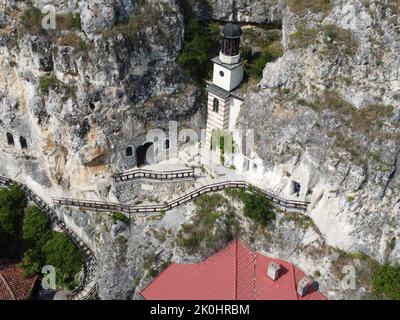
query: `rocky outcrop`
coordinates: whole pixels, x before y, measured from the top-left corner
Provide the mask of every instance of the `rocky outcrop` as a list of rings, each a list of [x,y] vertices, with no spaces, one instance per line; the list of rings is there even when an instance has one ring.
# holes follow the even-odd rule
[[[280,0],[266,0],[262,1],[240,0],[230,0],[226,1],[220,0],[188,0],[183,1],[195,15],[202,19],[207,20],[233,21],[265,24],[280,23],[282,19],[282,14],[284,7],[284,1]]]
[[[381,260],[398,261],[399,235],[400,231],[398,218],[400,182],[398,163],[399,145],[399,54],[398,11],[394,2],[390,1],[385,5],[376,1],[338,1],[332,1],[332,7],[324,13],[315,13],[305,8],[302,12],[294,12],[290,7],[284,10],[283,26],[285,54],[275,62],[267,65],[257,91],[249,92],[240,118],[243,126],[256,129],[256,149],[268,168],[264,184],[289,196],[292,192],[291,183],[295,181],[301,184],[301,198],[308,198],[312,203],[309,213],[321,231],[328,244],[350,251],[361,251]]]
[[[336,287],[339,276],[332,276],[331,263],[342,256],[331,247],[352,251],[361,251],[381,261],[398,262],[400,257],[399,198],[400,181],[399,142],[400,97],[399,60],[399,12],[396,1],[333,0],[331,6],[302,7],[301,1],[198,0],[176,1],[163,0],[129,1],[23,1],[4,0],[0,4],[0,172],[27,184],[49,202],[51,196],[60,196],[117,201],[112,175],[133,165],[124,152],[127,147],[143,144],[148,130],[154,128],[166,129],[170,120],[179,121],[179,126],[200,129],[205,125],[200,90],[184,77],[176,62],[183,44],[184,34],[184,13],[190,12],[202,20],[234,20],[247,23],[282,24],[284,55],[276,61],[266,65],[262,79],[255,85],[248,85],[240,121],[242,126],[256,129],[256,150],[268,169],[262,181],[266,187],[293,198],[293,181],[301,184],[299,198],[311,201],[309,215],[316,225],[298,228],[298,221],[281,219],[271,239],[259,238],[254,244],[260,250],[290,260],[306,270],[320,273],[325,290]],[[185,258],[174,246],[174,235],[193,213],[193,205],[188,205],[170,213],[158,221],[136,221],[129,225],[119,222],[113,225],[105,218],[81,212],[65,212],[67,219],[92,246],[99,256],[99,293],[102,298],[138,298],[138,291],[150,280],[149,271],[172,258],[181,261]],[[37,8],[52,3],[56,6],[58,30],[40,30],[40,15],[30,4]],[[348,297],[352,294],[341,290],[328,294],[333,298]],[[245,222],[245,236],[253,233]],[[361,297],[365,286],[351,297]]]
[[[2,115],[0,145],[3,150],[1,170],[24,179],[32,179],[41,186],[45,180],[45,188],[53,187],[54,193],[89,194],[98,198],[108,194],[110,186],[110,175],[133,165],[125,158],[125,150],[128,146],[142,143],[149,128],[167,129],[169,120],[179,121],[179,125],[200,128],[203,115],[199,111],[200,91],[183,78],[176,61],[183,44],[184,22],[177,3],[169,1],[148,1],[140,5],[127,1],[83,1],[55,2],[57,30],[44,30],[40,28],[41,18],[37,8],[21,2],[10,1],[3,5],[2,25],[7,24],[1,31],[0,63],[2,70],[0,100],[0,111]],[[32,177],[25,162],[36,163],[38,170]],[[14,138],[14,145],[8,143],[5,133],[11,133]],[[20,136],[27,140],[28,147],[21,150]],[[48,2],[37,1],[32,4],[40,8]]]

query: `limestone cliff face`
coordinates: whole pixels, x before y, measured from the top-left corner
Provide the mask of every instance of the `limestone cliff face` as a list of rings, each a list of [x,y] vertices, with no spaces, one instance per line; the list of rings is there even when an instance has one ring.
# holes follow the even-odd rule
[[[144,1],[139,5],[132,1],[55,1],[57,30],[43,30],[38,27],[41,18],[34,20],[36,7],[41,8],[47,1],[22,2],[18,1],[6,1],[1,4],[0,64],[1,68],[0,86],[1,140],[1,171],[24,180],[32,180],[43,188],[52,188],[54,192],[68,192],[77,195],[83,192],[107,199],[110,186],[110,175],[114,172],[132,166],[125,158],[125,150],[128,146],[142,143],[149,128],[168,128],[168,120],[179,121],[181,126],[199,128],[202,124],[202,117],[197,112],[199,108],[199,90],[182,79],[176,60],[182,46],[184,31],[183,17],[177,3],[172,1]],[[8,145],[5,133],[12,133],[16,145]],[[28,148],[22,150],[19,143],[20,135],[27,140]],[[70,25],[74,17],[74,13],[80,16],[80,25]],[[28,16],[28,23],[22,24],[24,14]],[[129,23],[123,22],[131,16]]]
[[[242,125],[257,129],[256,143],[258,152],[270,170],[265,184],[288,195],[292,193],[291,183],[295,181],[301,184],[300,198],[311,200],[311,215],[329,244],[350,251],[362,251],[382,261],[388,259],[394,262],[399,260],[399,202],[400,180],[398,156],[399,152],[399,121],[400,117],[399,90],[400,79],[399,50],[400,41],[398,8],[395,1],[345,1],[335,0],[323,13],[290,6],[283,11],[284,56],[274,63],[267,64],[257,90],[248,93],[241,119]]]
[[[190,9],[194,13],[201,19],[209,20],[213,19],[223,21],[233,21],[265,24],[276,23],[280,23],[285,5],[283,0],[266,0],[262,1],[242,0],[187,0],[181,2],[186,4]]]
[[[59,195],[116,200],[111,175],[132,165],[125,157],[126,146],[143,144],[147,130],[155,127],[166,128],[169,120],[179,120],[181,127],[202,128],[205,124],[199,89],[184,80],[176,61],[183,43],[185,9],[203,20],[233,20],[252,23],[282,23],[284,55],[275,62],[266,65],[262,79],[254,86],[249,86],[240,120],[242,126],[256,129],[256,150],[268,169],[263,185],[293,198],[293,181],[301,184],[300,198],[311,201],[309,213],[316,225],[301,231],[292,220],[278,226],[270,241],[258,239],[258,249],[292,261],[310,272],[322,270],[325,289],[335,287],[329,264],[335,254],[326,252],[326,244],[350,251],[362,251],[382,261],[387,259],[398,263],[400,256],[399,199],[400,184],[398,155],[399,151],[400,88],[399,41],[399,9],[395,0],[333,0],[331,6],[308,10],[294,1],[264,0],[191,0],[181,1],[159,0],[22,1],[1,0],[0,7],[0,173],[27,183],[46,199]],[[129,228],[121,224],[111,224],[107,216],[93,215],[77,211],[64,213],[97,252],[99,259],[98,277],[101,298],[131,298],[150,278],[142,273],[147,257],[161,257],[160,261],[183,258],[172,243],[181,225],[190,218],[193,208],[189,205],[166,215],[161,221],[151,222],[136,221]],[[21,25],[21,16],[27,11],[51,2],[56,4],[60,27],[59,31],[39,31],[28,23]],[[69,21],[74,14],[80,15],[80,28]],[[28,149],[21,149],[20,136],[27,140]],[[353,293],[341,292],[330,297],[347,297]],[[7,143],[7,132],[13,135],[14,145]],[[247,235],[254,232],[246,228]]]

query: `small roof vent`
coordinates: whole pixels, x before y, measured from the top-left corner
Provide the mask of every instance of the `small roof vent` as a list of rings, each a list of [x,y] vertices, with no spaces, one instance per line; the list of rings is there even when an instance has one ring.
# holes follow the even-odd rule
[[[274,262],[270,262],[268,265],[267,274],[268,277],[275,281],[276,280],[279,278],[279,274],[281,267],[278,263]]]
[[[302,297],[306,295],[307,294],[311,284],[312,284],[312,281],[309,277],[305,276],[301,278],[298,283],[297,293]]]

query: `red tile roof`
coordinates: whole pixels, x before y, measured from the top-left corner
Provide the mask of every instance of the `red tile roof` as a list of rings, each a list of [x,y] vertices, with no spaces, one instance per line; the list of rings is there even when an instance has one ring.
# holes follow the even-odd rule
[[[32,292],[38,276],[33,276],[26,279],[23,274],[23,270],[15,264],[2,265],[0,262],[0,300],[26,300],[30,298]]]
[[[302,271],[291,264],[282,260],[270,258],[261,254],[253,252],[239,240],[233,242],[227,247],[200,263],[194,264],[181,264],[173,263],[166,269],[140,293],[146,300],[326,300],[326,297],[316,290],[312,290],[303,297],[297,294],[297,282],[305,275]],[[279,277],[275,282],[266,275],[268,265],[272,260],[281,266]]]

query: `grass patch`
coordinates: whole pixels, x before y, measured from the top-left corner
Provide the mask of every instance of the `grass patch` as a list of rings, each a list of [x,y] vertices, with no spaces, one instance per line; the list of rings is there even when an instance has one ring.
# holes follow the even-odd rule
[[[129,224],[130,220],[126,215],[120,212],[114,212],[111,216],[111,217],[113,224],[115,224],[119,221],[124,223]]]
[[[248,193],[244,188],[236,189],[229,188],[224,191],[231,196],[240,199],[244,204],[244,215],[248,217],[258,224],[264,227],[270,227],[276,219],[276,213],[271,201],[266,198],[262,195],[252,193],[251,190]]]
[[[49,89],[57,87],[59,83],[58,79],[54,76],[45,76],[40,79],[39,88],[40,88],[40,92],[42,96],[46,95],[49,93]]]
[[[310,45],[316,42],[317,37],[319,30],[317,29],[313,29],[305,28],[304,26],[300,26],[296,32],[290,35],[290,40],[289,47],[292,49],[302,48],[306,48]]]
[[[295,225],[303,229],[307,229],[311,227],[315,227],[315,225],[312,219],[309,217],[305,215],[297,213],[287,213],[282,220],[283,221],[292,221],[296,224]]]
[[[136,36],[137,32],[146,28],[151,27],[157,25],[157,23],[162,17],[162,13],[158,10],[149,5],[144,5],[140,13],[136,11],[129,16],[126,20],[116,24],[112,27],[103,33],[103,37],[108,38],[114,37],[119,34],[123,34],[125,36],[129,39],[133,40]]]
[[[332,56],[339,53],[344,53],[345,55],[352,56],[356,53],[358,45],[350,31],[340,28],[333,24],[329,24],[318,28],[307,28],[302,25],[299,26],[296,32],[290,35],[289,47],[292,49],[305,48],[317,42],[321,34],[322,36],[322,43],[325,44],[325,54]]]
[[[373,274],[372,278],[372,282],[373,294],[377,296],[377,297],[396,300],[400,300],[400,266],[396,265],[385,264],[378,267]]]
[[[258,80],[262,78],[264,69],[266,64],[275,60],[283,55],[283,47],[281,41],[281,34],[280,30],[267,31],[265,35],[259,33],[251,29],[245,29],[244,34],[245,42],[241,49],[241,55],[245,61],[245,72],[251,79]],[[253,47],[260,47],[259,51],[253,53]]]
[[[59,38],[58,42],[60,46],[66,46],[73,47],[73,53],[76,54],[81,52],[86,53],[92,48],[91,44],[81,39],[79,36],[72,32],[69,32]]]
[[[81,30],[81,23],[80,14],[78,13],[67,13],[65,14],[57,15],[56,18],[56,26],[57,30]]]
[[[333,272],[335,276],[339,279],[343,279],[345,275],[342,271],[344,266],[354,266],[356,273],[356,286],[361,286],[365,288],[369,291],[372,291],[372,279],[373,275],[379,266],[379,263],[375,260],[367,255],[361,252],[349,253],[339,249],[334,249],[338,253],[338,257],[332,264]]]
[[[331,11],[332,7],[332,5],[331,0],[287,0],[287,4],[290,9],[292,12],[297,14],[298,15],[302,15],[306,14],[309,9],[312,13],[317,13],[321,12],[325,14],[326,15]]]
[[[34,7],[28,7],[22,14],[20,18],[20,23],[25,33],[32,34],[30,35],[37,34],[38,34],[45,31],[42,27],[42,20],[44,16],[38,8]]]
[[[226,244],[234,239],[240,233],[240,225],[236,218],[233,210],[226,198],[219,194],[214,194],[210,195],[204,195],[194,201],[196,208],[196,212],[191,222],[183,225],[177,237],[177,244],[186,250],[190,254],[201,252],[205,254],[210,254],[219,249],[223,248]]]

